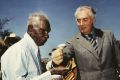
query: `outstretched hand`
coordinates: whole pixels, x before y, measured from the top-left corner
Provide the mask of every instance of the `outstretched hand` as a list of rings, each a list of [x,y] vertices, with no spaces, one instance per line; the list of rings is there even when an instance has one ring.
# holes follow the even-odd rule
[[[64,53],[63,52],[63,48],[61,47],[59,48],[58,48],[54,51],[52,53],[51,58],[52,56],[52,61],[56,64],[58,65],[63,62]]]
[[[49,71],[51,71],[51,74],[57,74],[62,75],[66,74],[69,70],[69,68],[61,66],[53,68]]]

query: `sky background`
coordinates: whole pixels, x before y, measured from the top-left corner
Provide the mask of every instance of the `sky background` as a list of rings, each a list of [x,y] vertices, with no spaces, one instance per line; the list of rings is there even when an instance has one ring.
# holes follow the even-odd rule
[[[6,25],[9,30],[16,33],[17,36],[23,37],[27,29],[27,21],[29,14],[30,14],[37,11],[42,11],[48,15],[52,29],[50,33],[49,32],[50,37],[44,46],[40,47],[41,49],[41,53],[42,57],[49,57],[48,54],[51,50],[53,48],[57,46],[58,44],[63,43],[64,43],[74,35],[78,30],[78,29],[76,26],[75,18],[74,17],[74,13],[77,7],[84,5],[88,5],[93,7],[96,11],[97,12],[96,17],[96,22],[95,26],[99,28],[112,30],[116,38],[116,39],[120,39],[120,0],[0,0],[0,18],[6,18],[4,17],[11,18],[13,17],[13,19]]]

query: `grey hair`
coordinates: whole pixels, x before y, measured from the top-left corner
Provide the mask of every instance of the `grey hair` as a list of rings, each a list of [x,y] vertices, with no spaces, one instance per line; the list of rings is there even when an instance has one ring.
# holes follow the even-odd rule
[[[28,18],[28,25],[32,25],[34,21],[34,20],[37,16],[40,20],[48,20],[48,18],[46,14],[42,12],[36,12],[31,14],[30,14]]]
[[[94,18],[96,17],[96,12],[92,7],[88,6],[79,6],[76,10],[75,14],[73,15],[76,17],[78,16],[76,15],[80,12],[78,11],[87,10],[89,11],[89,15]]]
[[[44,12],[40,11],[41,12],[36,12],[29,15],[27,25],[29,28],[29,25],[35,26],[39,25],[38,24],[36,20],[37,19],[40,21],[45,21],[46,23],[46,24],[49,28],[50,30],[50,25],[48,17]],[[35,23],[36,23],[36,24],[35,25]]]

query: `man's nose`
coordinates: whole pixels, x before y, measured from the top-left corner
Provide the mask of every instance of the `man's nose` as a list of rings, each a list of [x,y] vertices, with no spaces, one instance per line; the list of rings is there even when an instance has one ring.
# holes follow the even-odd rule
[[[82,26],[84,23],[82,19],[77,19],[77,22],[79,26]]]
[[[82,26],[83,25],[83,21],[82,20],[78,23]]]
[[[45,37],[48,38],[49,38],[49,32],[45,31]]]

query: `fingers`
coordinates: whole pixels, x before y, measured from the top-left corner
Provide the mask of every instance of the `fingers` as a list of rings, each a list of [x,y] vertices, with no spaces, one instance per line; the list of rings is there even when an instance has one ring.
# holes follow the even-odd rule
[[[69,71],[69,69],[65,67],[55,67],[51,69],[51,73],[54,74],[64,75],[65,74]]]
[[[62,63],[63,61],[63,59],[64,55],[63,50],[66,45],[67,44],[59,44],[56,49],[56,50],[53,51],[51,57],[53,62],[58,65]]]
[[[58,48],[58,49],[52,52],[52,56],[50,57],[52,57],[52,61],[56,64],[58,65],[63,62],[63,52],[61,48]]]
[[[60,75],[52,75],[52,80],[63,80],[63,77]]]
[[[57,49],[56,50],[52,52],[52,56],[50,57],[55,58],[56,58],[63,55],[63,49],[59,48]]]

